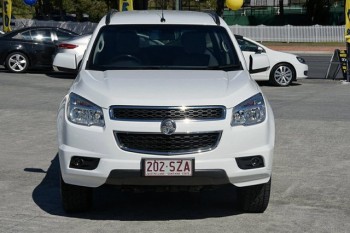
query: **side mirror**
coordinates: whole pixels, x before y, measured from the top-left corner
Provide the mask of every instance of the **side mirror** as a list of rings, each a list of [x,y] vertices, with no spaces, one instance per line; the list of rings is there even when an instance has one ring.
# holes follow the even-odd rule
[[[53,66],[54,70],[58,71],[73,72],[77,72],[77,60],[75,55],[74,54],[62,53],[57,53],[55,57],[53,62]]]
[[[249,72],[252,74],[262,72],[268,70],[270,66],[269,60],[266,54],[254,54],[250,55],[250,63]]]
[[[257,54],[260,54],[265,52],[265,51],[262,47],[258,47],[256,51]]]

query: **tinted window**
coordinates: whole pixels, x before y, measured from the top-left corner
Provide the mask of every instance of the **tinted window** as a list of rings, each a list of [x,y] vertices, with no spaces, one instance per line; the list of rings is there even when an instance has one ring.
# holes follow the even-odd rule
[[[237,38],[237,41],[242,51],[255,52],[257,52],[259,47],[259,46],[249,41],[245,40],[241,38]]]
[[[28,40],[32,40],[31,34],[30,31],[26,31],[22,33],[21,34],[23,38],[23,39]]]
[[[176,25],[111,25],[102,27],[97,37],[90,55],[88,69],[106,70],[111,69],[211,69],[236,69],[240,68],[240,64],[230,38],[227,32],[224,28],[216,26]]]
[[[31,34],[29,29],[28,31],[26,31],[19,33],[16,34],[12,37],[15,39],[31,40],[32,40]]]
[[[76,35],[74,35],[71,33],[61,30],[57,29],[59,30],[56,31],[57,37],[59,41],[66,40],[70,39],[75,36]]]
[[[50,42],[52,41],[51,37],[51,33],[50,29],[34,29],[36,30],[31,30],[31,36],[33,40],[39,41]]]

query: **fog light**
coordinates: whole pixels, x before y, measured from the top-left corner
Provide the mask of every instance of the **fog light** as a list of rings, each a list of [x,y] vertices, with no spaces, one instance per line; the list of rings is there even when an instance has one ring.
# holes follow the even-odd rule
[[[236,161],[239,168],[242,169],[246,170],[247,169],[253,169],[257,168],[264,167],[264,161],[262,156],[258,155],[257,156],[253,156],[245,157],[236,158]]]
[[[73,159],[72,158],[71,164],[72,162],[72,166],[77,167],[82,167],[84,163],[84,160],[82,158],[78,157],[77,157]]]
[[[71,159],[69,167],[72,168],[86,170],[92,170],[96,169],[98,165],[100,160],[99,158],[95,158],[78,156],[73,156]]]
[[[261,164],[263,164],[261,157],[255,156],[257,157],[253,157],[250,162],[253,167],[256,167],[260,165]]]

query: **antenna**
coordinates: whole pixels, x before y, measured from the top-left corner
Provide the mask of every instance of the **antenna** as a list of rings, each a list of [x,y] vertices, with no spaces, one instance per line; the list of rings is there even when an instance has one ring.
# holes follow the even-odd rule
[[[163,14],[164,8],[164,0],[162,0],[162,15],[160,20],[162,23],[167,21],[166,20],[164,17],[164,12]]]

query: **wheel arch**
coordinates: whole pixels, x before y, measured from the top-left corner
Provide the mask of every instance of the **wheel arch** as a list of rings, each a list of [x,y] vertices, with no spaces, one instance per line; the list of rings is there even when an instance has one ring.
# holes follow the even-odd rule
[[[294,75],[293,79],[292,80],[292,81],[296,81],[297,77],[296,77],[297,75],[296,70],[293,64],[290,63],[285,61],[283,61],[276,63],[270,70],[269,78],[270,76],[270,79],[273,74],[274,73],[272,73],[277,66],[285,64],[289,65],[292,69],[292,71]]]

